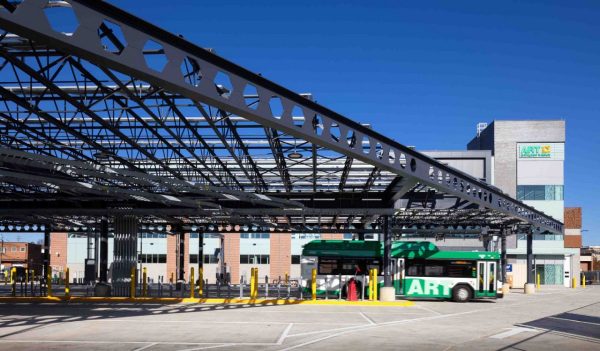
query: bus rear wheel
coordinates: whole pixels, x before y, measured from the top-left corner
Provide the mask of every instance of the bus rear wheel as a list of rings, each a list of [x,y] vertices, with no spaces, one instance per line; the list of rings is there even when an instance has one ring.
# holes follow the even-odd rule
[[[472,297],[471,289],[468,287],[464,285],[459,285],[453,288],[453,301],[463,303],[469,301]]]

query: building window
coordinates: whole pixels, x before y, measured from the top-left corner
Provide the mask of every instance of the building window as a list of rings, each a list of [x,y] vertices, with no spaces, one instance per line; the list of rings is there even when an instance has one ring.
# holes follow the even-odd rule
[[[240,264],[269,264],[270,260],[270,255],[261,255],[257,254],[255,255],[240,255]]]
[[[206,264],[214,264],[218,263],[218,256],[212,255],[203,255],[203,263]],[[191,254],[190,257],[190,263],[193,264],[197,264],[198,262],[197,257],[198,259],[198,255],[196,254]]]
[[[206,264],[214,264],[218,263],[218,256],[214,255],[203,255],[203,262]]]
[[[300,255],[291,255],[291,264],[300,264]]]
[[[220,238],[220,234],[218,233],[204,233],[203,236],[204,239],[213,238]],[[197,232],[193,232],[190,234],[190,238],[194,239],[198,239],[199,237],[199,233]]]
[[[533,236],[533,240],[553,241],[557,241],[564,240],[564,238],[562,234],[534,234]],[[517,236],[517,240],[527,240],[527,234],[518,234]]]
[[[16,252],[17,251],[17,247],[12,247],[11,250],[12,252]]]
[[[165,233],[142,233],[141,236],[141,238],[167,238],[167,234]]]
[[[528,200],[564,200],[564,185],[517,185],[517,199],[521,201]]]
[[[138,255],[138,262],[141,263],[151,264],[152,263],[166,263],[166,254],[140,254],[142,255]]]
[[[25,252],[26,250],[26,248],[25,247],[21,247],[20,250],[20,252]]]
[[[268,233],[241,233],[240,236],[241,239],[268,239],[270,238],[270,234]]]
[[[321,234],[309,233],[293,233],[295,234],[291,234],[291,239],[294,240],[317,240],[321,239]]]
[[[346,240],[352,240],[353,238],[353,234],[351,233],[344,233],[343,235],[343,239]]]

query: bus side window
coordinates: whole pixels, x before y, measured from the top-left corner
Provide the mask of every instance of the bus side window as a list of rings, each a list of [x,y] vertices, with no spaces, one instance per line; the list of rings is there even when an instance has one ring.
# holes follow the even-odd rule
[[[338,266],[338,260],[334,259],[322,258],[320,260],[319,258],[318,273],[321,274],[338,274],[339,269]]]
[[[421,276],[425,273],[423,273],[424,267],[423,263],[417,263],[413,261],[407,261],[406,264],[406,276]]]

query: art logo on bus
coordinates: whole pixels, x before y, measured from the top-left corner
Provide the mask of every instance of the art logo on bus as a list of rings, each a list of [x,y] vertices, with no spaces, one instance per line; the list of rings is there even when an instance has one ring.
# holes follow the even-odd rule
[[[426,297],[451,297],[451,290],[450,286],[451,282],[447,281],[443,281],[430,279],[425,280],[423,279],[406,279],[405,283],[405,293],[407,296]]]

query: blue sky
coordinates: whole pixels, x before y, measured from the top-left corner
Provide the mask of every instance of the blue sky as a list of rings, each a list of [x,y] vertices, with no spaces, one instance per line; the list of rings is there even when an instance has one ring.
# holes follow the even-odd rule
[[[204,47],[214,48],[218,54],[297,92],[311,92],[318,102],[358,121],[371,123],[375,129],[406,145],[413,145],[420,149],[463,149],[474,135],[476,122],[498,119],[565,119],[567,125],[565,202],[567,206],[582,206],[584,216],[584,243],[600,245],[600,188],[594,175],[600,171],[600,68],[600,1],[500,1],[493,4],[483,1],[292,1],[243,1],[237,2],[184,0],[172,1],[111,1],[124,9]]]

